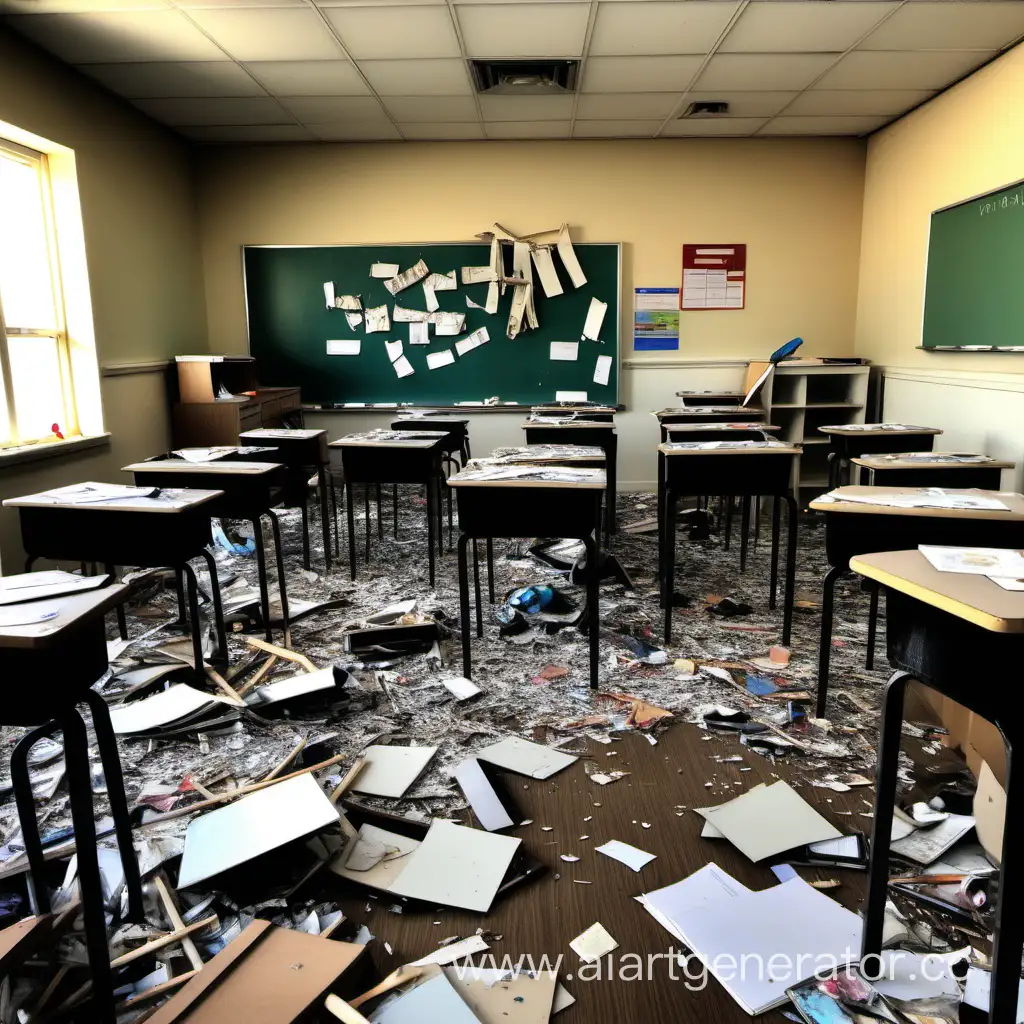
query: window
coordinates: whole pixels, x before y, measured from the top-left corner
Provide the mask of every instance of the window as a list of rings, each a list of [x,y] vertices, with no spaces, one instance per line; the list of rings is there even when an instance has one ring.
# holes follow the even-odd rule
[[[0,139],[0,386],[0,449],[50,438],[55,424],[66,437],[78,433],[55,229],[48,160],[45,154]]]

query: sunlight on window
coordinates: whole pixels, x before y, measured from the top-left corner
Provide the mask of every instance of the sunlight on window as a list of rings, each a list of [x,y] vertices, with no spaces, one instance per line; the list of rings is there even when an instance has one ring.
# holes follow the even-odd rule
[[[51,269],[42,176],[38,161],[20,160],[14,153],[4,152],[0,154],[0,301],[8,328],[54,329],[58,326]]]
[[[7,341],[15,398],[15,414],[21,442],[35,440],[50,436],[55,422],[65,427],[63,397],[58,344],[57,338],[8,336]]]

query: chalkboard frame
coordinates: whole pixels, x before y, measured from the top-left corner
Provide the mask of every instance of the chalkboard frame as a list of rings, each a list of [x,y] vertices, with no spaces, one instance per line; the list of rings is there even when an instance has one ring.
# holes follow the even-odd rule
[[[589,284],[577,289],[572,286],[564,267],[560,267],[559,276],[566,294],[585,293],[607,300],[609,307],[605,320],[605,328],[612,337],[604,339],[612,344],[613,352],[604,351],[597,354],[611,354],[613,358],[612,386],[607,388],[589,383],[588,396],[592,401],[599,397],[603,404],[617,405],[620,400],[622,367],[623,269],[623,247],[622,242],[578,241],[573,244],[581,261],[587,249],[605,249],[614,248],[614,300],[600,292],[588,292]],[[246,255],[253,250],[331,250],[335,249],[366,250],[369,257],[375,261],[382,250],[419,250],[430,264],[429,250],[434,247],[449,247],[470,246],[479,247],[481,251],[480,263],[486,263],[486,244],[477,238],[462,240],[403,242],[288,243],[276,244],[272,243],[244,244],[240,247],[240,258],[243,282],[243,297],[245,305],[247,352],[259,358],[260,352],[253,352],[253,335],[251,319],[254,310],[250,300],[250,284]],[[397,390],[393,401],[382,401],[348,402],[347,407],[402,406],[424,406],[432,408],[449,407],[449,403],[439,399],[423,398],[412,401],[403,401]],[[487,317],[487,326],[491,336],[491,345],[496,340],[505,341],[506,305],[510,300],[511,288],[502,298],[498,314]],[[554,399],[554,394],[539,391],[522,396],[518,401],[509,400],[499,394],[501,401],[497,406],[485,407],[499,409],[548,402]],[[390,335],[376,334],[367,336],[363,330],[355,335],[363,340],[365,349],[366,342],[393,336],[406,328],[405,323],[393,324]],[[465,405],[477,405],[476,399],[487,395],[459,395],[459,403]],[[534,277],[537,288],[538,303],[551,301],[544,296],[535,271]],[[518,338],[528,341],[536,340],[536,331],[524,331]],[[386,299],[389,305],[403,305],[401,295]],[[328,404],[320,406],[324,408],[345,408],[347,403]],[[464,293],[464,287],[477,288],[481,286],[463,286],[460,279],[458,293],[461,297]],[[417,257],[400,262],[403,268],[413,264]],[[576,385],[563,387],[558,390],[584,390]],[[442,309],[445,307],[446,293],[439,293]],[[541,316],[540,331],[545,330],[545,318]],[[275,379],[264,382],[278,384],[283,382]],[[417,300],[407,304],[411,306],[420,306]],[[605,271],[607,277],[612,277],[608,266]],[[302,384],[301,380],[283,383]],[[581,354],[583,346],[591,343],[581,342]],[[407,348],[407,354],[416,350]],[[600,396],[594,390],[595,387],[601,392]],[[336,359],[353,357],[330,357]],[[582,316],[579,324],[582,331]],[[473,329],[467,325],[467,331]]]

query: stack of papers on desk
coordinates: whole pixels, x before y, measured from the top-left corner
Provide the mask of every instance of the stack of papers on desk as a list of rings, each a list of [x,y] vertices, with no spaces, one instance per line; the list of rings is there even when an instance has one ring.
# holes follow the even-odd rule
[[[41,599],[75,594],[100,588],[110,581],[111,577],[105,574],[94,576],[84,576],[59,570],[26,573],[0,578],[0,606]]]
[[[39,497],[52,500],[56,504],[90,504],[152,496],[157,489],[153,487],[140,487],[92,482],[87,482],[53,489],[40,493]]]
[[[1024,552],[1014,549],[919,545],[918,550],[937,571],[987,576],[1006,590],[1024,590]]]
[[[706,964],[709,971],[748,1014],[755,1015],[787,1002],[786,989],[812,977],[816,972],[859,960],[862,923],[860,917],[798,878],[759,892],[749,890],[712,862],[682,881],[637,898],[656,920]]]
[[[900,508],[931,508],[965,510],[996,510],[1009,511],[1009,506],[995,498],[960,493],[952,494],[940,488],[927,488],[916,494],[898,493],[862,495],[836,494],[832,492],[827,496],[837,501]]]

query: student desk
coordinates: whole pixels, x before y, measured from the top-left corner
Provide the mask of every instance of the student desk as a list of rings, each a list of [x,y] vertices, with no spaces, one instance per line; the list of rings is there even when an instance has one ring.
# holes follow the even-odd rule
[[[821,426],[817,429],[828,436],[830,444],[828,459],[828,486],[830,490],[840,485],[843,465],[856,457],[869,454],[914,451],[932,451],[936,435],[943,433],[942,429],[892,423],[873,423]]]
[[[825,717],[833,625],[834,586],[837,580],[848,571],[850,559],[869,552],[892,551],[924,544],[1005,547],[1024,547],[1024,495],[1002,492],[960,489],[946,492],[953,495],[996,498],[1008,506],[1008,510],[922,508],[909,508],[869,504],[854,500],[859,497],[912,496],[927,493],[925,488],[848,486],[839,488],[812,501],[809,508],[825,514],[827,571],[822,584],[822,615],[819,651],[817,717]],[[870,668],[877,612],[877,588],[872,591],[868,641]]]
[[[535,406],[531,408],[531,416],[557,417],[571,415],[577,418],[609,423],[613,422],[614,416],[618,410],[613,406],[587,405],[566,403],[559,404]]]
[[[528,420],[522,424],[529,445],[543,444],[566,445],[576,444],[602,448],[606,456],[606,471],[607,483],[605,527],[606,542],[610,542],[611,534],[616,531],[617,442],[617,436],[613,423],[578,418],[568,419],[550,419],[538,418]]]
[[[652,413],[658,421],[661,433],[661,443],[668,441],[666,426],[673,424],[736,423],[757,423],[765,421],[765,413],[763,408],[747,408],[725,405],[711,406],[683,406],[666,408]]]
[[[867,472],[867,483],[871,485],[894,486],[918,486],[960,488],[978,488],[996,490],[1000,488],[1002,470],[1016,468],[1013,462],[1001,461],[986,455],[967,455],[963,453],[906,453],[867,455],[855,458],[850,461]],[[969,461],[948,461],[941,457],[953,455]]]
[[[1024,928],[1024,873],[1020,872],[1024,834],[1016,827],[1024,813],[1024,793],[1013,756],[1023,739],[1019,702],[1009,676],[1024,658],[1024,593],[1007,591],[983,576],[936,571],[916,549],[862,555],[851,560],[849,568],[887,590],[887,651],[895,672],[887,684],[883,698],[874,814],[862,956],[880,953],[889,871],[888,845],[882,838],[891,834],[906,683],[914,678],[993,723],[1002,732],[1006,745],[1006,801],[997,904],[989,1017],[990,1024],[1012,1024],[1016,1018]]]
[[[435,517],[437,528],[437,547],[443,552],[443,536],[439,490],[442,473],[441,461],[446,440],[450,435],[444,431],[391,431],[382,430],[351,434],[331,442],[328,447],[341,450],[346,493],[351,578],[356,579],[356,558],[354,529],[353,484],[421,484],[426,488],[429,582],[433,588],[435,577]],[[369,493],[365,491],[366,525],[366,557],[369,562],[370,536]],[[382,527],[378,518],[379,534]]]
[[[274,451],[252,456],[255,461],[275,462],[285,464],[290,472],[288,504],[297,503],[302,512],[304,568],[310,568],[310,546],[307,495],[310,469],[317,475],[325,565],[328,571],[331,567],[331,533],[328,495],[329,489],[329,454],[327,446],[327,431],[323,430],[283,428],[254,428],[238,435],[242,445],[273,447]]]
[[[282,543],[278,521],[269,510],[280,500],[280,490],[287,482],[287,468],[279,463],[221,460],[203,463],[195,463],[178,459],[156,458],[124,467],[123,471],[133,473],[136,484],[163,487],[180,487],[202,483],[223,493],[208,507],[207,516],[248,521],[252,524],[265,633],[268,642],[272,641],[271,611],[266,563],[262,531],[262,517],[266,514],[271,523],[274,539],[285,644],[289,643],[289,617]]]
[[[59,731],[63,732],[65,768],[77,853],[87,952],[94,992],[89,1021],[114,1024],[115,1013],[104,901],[97,852],[89,742],[86,723],[76,705],[88,703],[102,762],[110,807],[129,898],[128,920],[143,922],[144,910],[139,868],[132,842],[132,833],[117,746],[105,700],[91,688],[108,668],[104,614],[124,601],[130,589],[117,583],[94,590],[4,606],[5,614],[40,607],[59,612],[56,617],[40,623],[17,626],[0,625],[0,678],[32,684],[6,687],[0,719],[4,725],[36,726],[20,739],[11,755],[11,772],[25,852],[29,866],[29,894],[34,914],[51,912],[45,864],[30,781],[29,756],[36,742]]]
[[[665,615],[665,644],[671,642],[674,587],[676,504],[682,496],[711,495],[733,496],[739,490],[743,496],[769,496],[776,499],[773,505],[770,593],[769,607],[774,609],[776,602],[781,501],[785,501],[789,508],[788,536],[785,578],[782,643],[789,644],[791,635],[797,536],[797,508],[791,485],[794,462],[801,454],[800,448],[777,441],[756,441],[718,447],[705,443],[660,445],[659,450],[665,457],[664,504],[659,510],[659,534],[660,562],[663,567],[662,598]]]
[[[505,467],[506,476],[495,478],[496,468],[488,466],[484,469],[464,470],[450,479],[450,486],[459,489],[458,514],[460,534],[458,546],[460,601],[464,676],[471,679],[470,614],[466,547],[470,540],[538,536],[554,536],[581,540],[586,548],[587,571],[587,614],[590,660],[590,686],[596,690],[598,683],[599,599],[598,544],[594,537],[599,535],[601,494],[607,487],[606,473],[599,469],[554,470],[538,466]],[[482,615],[478,589],[476,607],[478,637],[483,635]]]
[[[228,653],[215,562],[207,547],[211,543],[210,520],[214,505],[224,496],[221,490],[168,489],[153,497],[138,497],[91,503],[64,503],[42,493],[4,500],[4,507],[18,508],[23,546],[27,554],[26,570],[39,558],[63,561],[100,563],[111,573],[115,565],[151,568],[170,566],[186,578],[195,668],[198,675],[203,677],[202,632],[198,602],[198,584],[189,560],[203,557],[209,570],[218,650],[215,657],[226,660]]]

